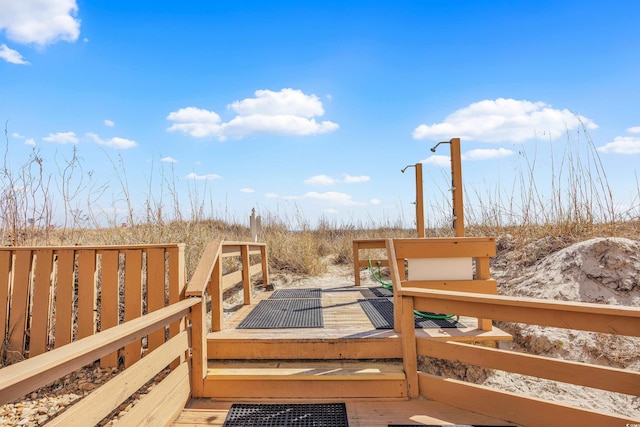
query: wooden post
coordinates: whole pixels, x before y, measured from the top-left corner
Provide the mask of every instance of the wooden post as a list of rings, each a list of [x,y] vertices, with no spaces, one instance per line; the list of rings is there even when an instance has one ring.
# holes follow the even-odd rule
[[[476,280],[486,279],[490,279],[490,257],[475,257],[476,267]],[[478,329],[486,331],[492,331],[492,320],[490,319],[478,318]]]
[[[248,245],[243,244],[240,248],[241,250],[242,273],[244,301],[243,302],[244,305],[251,305],[251,288],[250,267]]]
[[[402,310],[402,324],[401,339],[403,363],[403,367],[407,378],[408,394],[409,399],[415,399],[419,397],[419,388],[417,368],[417,355],[415,331],[413,298],[404,296],[401,298]]]
[[[463,195],[462,181],[461,164],[460,138],[452,138],[450,142],[451,168],[452,180],[453,218],[453,229],[454,227],[456,237],[464,237],[464,218]]]
[[[415,165],[416,169],[416,219],[417,225],[418,237],[423,238],[425,237],[424,210],[423,193],[423,184],[422,167],[422,163],[418,163]]]
[[[360,286],[360,282],[359,251],[359,243],[354,240],[353,243],[353,256],[354,262],[353,260],[354,268],[354,276],[355,286]]]
[[[267,250],[266,245],[260,246],[262,272],[263,286],[266,288],[270,283],[268,264]]]

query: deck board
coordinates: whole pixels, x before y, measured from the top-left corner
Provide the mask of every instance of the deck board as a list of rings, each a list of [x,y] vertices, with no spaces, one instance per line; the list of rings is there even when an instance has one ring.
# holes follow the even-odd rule
[[[376,330],[356,300],[364,298],[375,298],[374,294],[366,286],[354,286],[345,280],[345,282],[333,282],[318,286],[322,288],[322,302],[324,322],[324,328],[255,329],[235,329],[238,325],[256,305],[260,301],[269,297],[272,292],[261,292],[254,296],[251,305],[241,306],[236,310],[227,314],[223,330],[208,334],[208,340],[243,339],[316,339],[371,338],[399,338],[393,330]],[[463,341],[498,341],[511,340],[511,336],[494,326],[492,331],[484,331],[477,328],[477,319],[469,317],[461,317],[460,322],[464,324],[466,328],[444,328],[416,329],[416,336],[446,340]]]
[[[442,424],[470,424],[501,425],[514,425],[507,422],[478,414],[465,411],[437,402],[428,400],[390,401],[379,399],[370,401],[355,401],[348,400],[346,404],[350,427],[386,427],[390,424],[413,424],[417,425]],[[210,399],[193,399],[188,403],[183,411],[172,425],[178,427],[207,425],[208,426],[222,426],[233,402],[223,402]]]

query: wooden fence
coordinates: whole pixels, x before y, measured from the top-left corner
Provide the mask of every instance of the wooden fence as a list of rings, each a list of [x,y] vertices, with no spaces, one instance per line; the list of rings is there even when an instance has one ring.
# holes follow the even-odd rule
[[[160,245],[39,247],[0,248],[0,322],[0,340],[3,344],[5,360],[11,362],[35,356],[105,330],[167,306],[184,298],[185,275],[183,243]],[[163,330],[156,330],[148,336],[130,343],[122,350],[106,356],[102,359],[102,366],[117,366],[120,360],[127,367],[139,360],[143,351],[153,350],[178,333],[181,328],[180,322],[175,322]]]

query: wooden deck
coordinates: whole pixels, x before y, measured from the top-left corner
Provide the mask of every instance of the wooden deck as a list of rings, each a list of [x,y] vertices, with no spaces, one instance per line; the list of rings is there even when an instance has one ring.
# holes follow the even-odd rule
[[[205,382],[205,392],[215,394],[217,390],[238,396],[235,400],[222,397],[192,399],[173,425],[179,426],[196,425],[222,426],[232,402],[284,402],[291,401],[283,390],[290,391],[296,381],[304,382],[309,395],[304,402],[329,401],[346,402],[350,426],[386,426],[390,424],[474,424],[513,425],[506,422],[428,400],[407,400],[407,395],[381,391],[378,397],[351,397],[352,392],[360,396],[368,388],[384,388],[375,384],[390,383],[389,390],[407,389],[401,362],[402,353],[400,336],[391,329],[376,330],[356,300],[364,298],[375,298],[368,285],[354,286],[350,277],[341,281],[297,286],[303,288],[321,288],[324,328],[261,329],[240,329],[236,328],[259,302],[269,297],[272,292],[261,292],[253,296],[251,305],[235,307],[227,313],[223,330],[207,334],[208,376],[212,380]],[[477,319],[464,317],[459,320],[467,327],[460,329],[416,329],[417,336],[448,340],[459,340],[493,346],[501,340],[511,340],[511,336],[495,327],[492,331],[477,330]],[[359,386],[337,384],[327,388],[327,384],[336,380],[361,381]],[[235,376],[242,376],[243,380],[234,383]],[[269,386],[269,381],[275,379],[276,383]]]
[[[276,329],[236,329],[237,325],[244,319],[260,300],[267,299],[272,293],[262,292],[252,298],[253,305],[242,306],[225,321],[225,330],[208,334],[208,342],[217,342],[251,340],[254,345],[267,340],[272,341],[292,339],[301,340],[332,340],[369,339],[394,340],[400,338],[392,329],[375,329],[357,301],[363,298],[376,298],[367,285],[354,286],[347,279],[339,283],[335,282],[312,286],[322,288],[322,302],[324,322],[324,328]],[[450,341],[460,341],[493,344],[499,341],[508,341],[512,339],[511,335],[495,327],[490,331],[478,330],[477,318],[461,317],[459,321],[467,327],[458,329],[452,328],[416,329],[416,336],[434,338]],[[216,349],[210,349],[209,356],[216,353]]]

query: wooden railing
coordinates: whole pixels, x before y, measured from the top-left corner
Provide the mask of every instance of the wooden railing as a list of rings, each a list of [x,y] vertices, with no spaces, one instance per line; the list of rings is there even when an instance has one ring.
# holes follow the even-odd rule
[[[392,281],[394,288],[394,306],[399,308],[394,311],[395,325],[394,329],[400,333],[400,303],[399,294],[395,290],[400,289],[404,286],[409,286],[427,289],[470,292],[492,294],[497,294],[497,285],[495,280],[490,278],[490,258],[496,256],[495,239],[489,238],[455,237],[457,238],[415,238],[393,239],[353,240],[355,285],[360,285],[360,269],[369,266],[369,260],[360,259],[360,250],[382,249],[386,250],[386,258],[374,259],[374,265],[389,266],[391,275],[396,278]],[[405,261],[411,259],[432,259],[435,258],[449,259],[458,258],[471,258],[475,267],[474,277],[470,280],[422,280],[408,279],[405,273]],[[478,329],[488,331],[492,330],[492,320],[483,318],[478,318]],[[413,273],[409,270],[409,276]]]
[[[243,288],[244,304],[249,305],[251,301],[252,276],[261,272],[264,287],[269,284],[268,263],[265,243],[229,242],[217,240],[208,243],[192,277],[187,285],[186,296],[205,299],[210,296],[211,302],[211,331],[222,331],[224,321],[223,298],[224,291],[234,287],[241,281]],[[206,336],[208,332],[206,304],[193,310],[192,325],[193,340],[192,349],[192,392],[194,397],[203,397],[203,389],[207,368],[207,349]],[[223,273],[223,260],[232,257],[239,257],[240,270]],[[259,257],[260,261],[252,264],[252,259]]]
[[[87,337],[184,299],[184,244],[164,244],[160,245],[32,247],[0,248],[0,342],[5,344],[7,361],[12,362],[41,354],[53,348],[59,348],[79,339]],[[148,347],[143,349],[142,338],[130,343],[121,351],[115,351],[102,359],[102,366],[117,366],[120,360],[127,367],[139,360],[143,352],[152,350],[165,343],[166,331],[158,330],[148,336]],[[179,321],[169,325],[169,338],[174,336],[182,329]]]
[[[390,267],[396,302],[397,324],[400,324],[404,367],[409,385],[408,394],[412,399],[421,396],[467,410],[525,425],[560,425],[564,426],[605,425],[617,426],[638,422],[623,416],[575,407],[495,389],[458,380],[431,375],[418,371],[417,358],[423,356],[461,362],[473,365],[632,395],[640,395],[640,373],[631,371],[471,345],[452,341],[444,342],[416,336],[412,310],[447,312],[454,312],[461,315],[483,318],[489,317],[504,321],[629,336],[640,336],[640,309],[636,308],[572,302],[562,302],[474,293],[412,287],[400,279],[398,268],[391,263]],[[390,259],[400,258],[393,241],[389,240],[386,245]]]
[[[168,366],[173,365],[171,373],[155,386],[151,392],[144,396],[125,414],[118,420],[124,425],[165,425],[172,421],[182,410],[190,395],[189,372],[189,338],[187,330],[182,330],[172,338],[152,351],[53,419],[46,425],[55,426],[94,426],[108,415],[145,384]],[[172,324],[184,324],[192,309],[196,312],[204,305],[201,298],[189,298],[106,330],[7,367],[0,369],[0,404],[9,403],[57,379],[146,336],[164,330]]]

